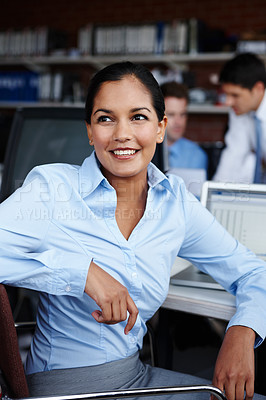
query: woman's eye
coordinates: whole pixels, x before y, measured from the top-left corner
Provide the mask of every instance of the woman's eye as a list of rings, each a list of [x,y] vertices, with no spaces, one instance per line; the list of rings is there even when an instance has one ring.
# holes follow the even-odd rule
[[[100,116],[97,121],[100,122],[110,122],[111,120],[111,118],[107,116],[103,115],[104,116]]]
[[[145,115],[141,114],[136,114],[138,115],[134,115],[133,120],[147,120],[148,119]]]

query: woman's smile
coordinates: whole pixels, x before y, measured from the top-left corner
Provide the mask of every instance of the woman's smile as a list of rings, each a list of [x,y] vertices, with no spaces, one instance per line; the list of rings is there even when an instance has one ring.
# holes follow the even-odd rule
[[[132,156],[135,156],[139,150],[128,148],[118,148],[116,149],[111,151],[115,157],[122,160],[126,159],[130,159],[134,157]]]

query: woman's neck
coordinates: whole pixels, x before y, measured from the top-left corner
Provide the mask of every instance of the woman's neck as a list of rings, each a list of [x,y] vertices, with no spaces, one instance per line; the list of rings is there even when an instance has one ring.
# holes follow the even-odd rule
[[[122,181],[116,181],[114,185],[112,185],[116,191],[117,197],[117,201],[120,202],[130,202],[131,204],[135,202],[145,201],[146,203],[147,191],[147,179],[143,180],[127,179],[125,181],[121,180]]]
[[[144,199],[146,202],[147,192],[147,169],[135,176],[129,177],[121,177],[113,176],[104,170],[103,172],[105,176],[111,185],[116,191],[118,201],[126,202],[128,201],[132,202],[133,201],[139,201]]]
[[[119,228],[124,237],[128,239],[133,230],[138,223],[142,217],[145,211],[147,196],[148,189],[147,178],[147,172],[146,170],[145,175],[136,177],[119,178],[111,179],[107,177],[109,183],[113,186],[116,191],[117,196],[116,219]]]

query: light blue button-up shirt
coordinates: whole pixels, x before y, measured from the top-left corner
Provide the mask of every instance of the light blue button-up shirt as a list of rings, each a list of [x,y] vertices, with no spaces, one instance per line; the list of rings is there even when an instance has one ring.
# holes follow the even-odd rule
[[[168,150],[169,166],[171,168],[198,168],[207,170],[208,166],[208,159],[207,155],[203,149],[196,143],[192,141],[182,137],[170,146],[169,146]]]
[[[127,241],[121,233],[115,220],[116,192],[102,174],[94,153],[80,167],[63,164],[53,164],[34,168],[27,177],[24,185],[0,206],[0,282],[7,284],[39,290],[41,294],[37,320],[38,324],[26,365],[26,372],[31,373],[54,369],[94,365],[130,356],[141,348],[146,328],[145,323],[162,304],[167,295],[171,267],[177,255],[189,259],[201,269],[209,273],[228,290],[236,295],[237,311],[229,325],[244,325],[253,328],[262,339],[266,334],[266,265],[230,236],[186,189],[182,180],[174,175],[167,177],[151,164],[148,168],[149,191],[144,215]],[[90,314],[99,307],[84,291],[88,268],[92,260],[126,287],[139,310],[137,321],[129,334],[123,334],[126,322],[110,325],[97,323]]]

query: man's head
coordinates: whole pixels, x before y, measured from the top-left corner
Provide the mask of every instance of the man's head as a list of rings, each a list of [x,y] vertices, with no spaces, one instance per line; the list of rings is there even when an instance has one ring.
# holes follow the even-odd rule
[[[264,94],[266,83],[266,72],[264,64],[256,55],[249,53],[242,53],[227,62],[224,66],[220,74],[220,82],[222,85],[222,89],[226,96],[225,104],[231,107],[235,112],[238,115],[257,110],[262,100]]]
[[[188,90],[186,86],[173,81],[161,85],[161,89],[164,97],[165,103],[165,112],[168,119],[167,128],[167,137],[168,145],[170,145],[182,137],[185,131],[187,122],[187,106],[189,99],[188,94]]]

